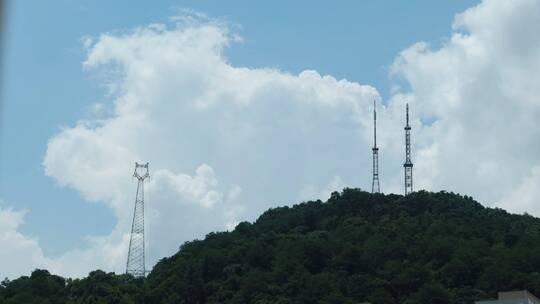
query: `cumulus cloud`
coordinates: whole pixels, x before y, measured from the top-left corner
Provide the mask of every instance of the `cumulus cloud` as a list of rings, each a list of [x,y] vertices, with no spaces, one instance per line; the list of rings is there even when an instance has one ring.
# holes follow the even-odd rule
[[[434,48],[422,41],[401,52],[392,67],[395,77],[405,81],[403,91],[410,96],[417,116],[430,124],[425,123],[418,129],[415,172],[418,186],[430,189],[447,189],[473,195],[486,204],[505,206],[516,212],[526,211],[540,216],[540,209],[527,203],[531,198],[532,191],[524,191],[521,196],[507,196],[517,189],[525,189],[536,176],[531,170],[539,165],[540,133],[538,126],[540,115],[540,74],[540,36],[533,34],[540,25],[540,2],[532,0],[509,1],[488,0],[456,16],[451,37],[440,48]]]
[[[24,216],[26,212],[0,206],[0,248],[3,248],[0,251],[0,276],[12,278],[21,274],[29,272],[37,267],[42,267],[47,264],[47,260],[43,254],[37,240],[23,234],[18,231],[19,227],[24,223]]]
[[[371,169],[371,108],[373,99],[380,101],[379,93],[373,87],[307,70],[295,75],[275,69],[238,67],[227,60],[226,51],[238,38],[225,24],[202,15],[193,14],[171,19],[173,24],[154,24],[124,32],[107,33],[84,41],[88,54],[83,66],[86,71],[99,75],[108,95],[98,104],[100,118],[85,118],[51,136],[44,159],[45,172],[61,185],[75,189],[89,201],[108,204],[118,221],[110,235],[89,237],[89,248],[72,250],[53,260],[44,258],[36,241],[19,234],[21,242],[32,248],[36,265],[42,262],[61,273],[79,276],[96,267],[122,272],[125,262],[136,182],[129,178],[135,161],[150,162],[151,178],[146,188],[149,264],[176,251],[181,243],[215,230],[232,229],[239,220],[252,220],[267,208],[296,202],[300,199],[325,198],[329,192],[347,186],[369,189]],[[400,52],[392,66],[393,95],[379,107],[379,134],[381,187],[384,192],[402,192],[404,102],[411,103],[416,189],[449,190],[471,195],[487,204],[507,207],[513,211],[540,214],[536,205],[540,146],[537,122],[540,115],[539,91],[540,39],[533,30],[540,27],[540,3],[533,0],[506,1],[488,0],[456,16],[450,38],[439,47],[421,41]],[[22,217],[11,214],[6,229],[15,233]]]
[[[98,265],[121,272],[127,248],[125,244],[129,231],[136,183],[129,178],[134,161],[150,162],[151,178],[146,187],[148,252],[150,265],[162,257],[174,253],[182,243],[215,230],[232,229],[240,220],[252,220],[265,209],[278,205],[294,203],[301,194],[303,185],[320,185],[321,189],[311,186],[310,191],[326,194],[349,181],[358,181],[362,166],[355,161],[369,139],[362,126],[369,125],[370,107],[373,99],[381,99],[373,87],[322,75],[310,69],[295,75],[275,69],[238,67],[228,62],[224,51],[239,38],[223,23],[196,14],[171,19],[173,24],[154,24],[122,33],[104,34],[97,38],[84,40],[88,55],[84,65],[85,70],[100,75],[110,97],[109,103],[99,103],[100,119],[87,118],[61,131],[50,139],[44,161],[45,172],[60,184],[78,190],[87,200],[106,204],[115,212],[118,222],[112,234],[93,239],[89,249],[70,252],[72,256],[107,261],[87,263],[90,269]],[[108,246],[112,248],[110,257],[100,251]]]
[[[55,258],[45,256],[37,238],[22,233],[20,229],[24,222],[24,218],[27,212],[23,210],[16,210],[2,205],[6,205],[0,201],[0,249],[0,277],[13,279],[21,275],[29,275],[35,268],[44,268],[54,273],[72,276],[80,276],[85,274],[91,269],[116,269],[118,261],[125,261],[125,251],[129,241],[127,233],[119,240],[109,237],[88,237],[88,249],[77,249],[68,251]]]
[[[529,171],[529,174],[525,175],[521,180],[517,181],[517,187],[505,195],[500,201],[498,206],[511,212],[518,213],[526,212],[530,214],[532,213],[538,216],[538,208],[540,201],[540,166],[536,166]]]
[[[335,176],[326,186],[322,187],[318,187],[312,184],[304,185],[301,189],[298,199],[302,201],[313,200],[325,200],[329,198],[332,192],[336,191],[340,191],[346,186],[342,180],[339,176]]]

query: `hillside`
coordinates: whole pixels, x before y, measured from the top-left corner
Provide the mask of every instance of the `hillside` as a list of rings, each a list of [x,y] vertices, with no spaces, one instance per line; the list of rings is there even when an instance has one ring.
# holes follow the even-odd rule
[[[253,223],[241,222],[233,232],[210,233],[205,239],[185,243],[176,254],[159,262],[145,280],[137,280],[125,275],[115,275],[97,271],[82,280],[66,280],[43,271],[36,271],[31,276],[3,282],[0,288],[0,303],[144,303],[166,303],[356,303],[367,301],[374,303],[471,303],[475,300],[495,297],[497,290],[526,289],[540,295],[540,219],[525,215],[511,215],[502,210],[486,208],[468,197],[444,192],[436,193],[418,192],[408,196],[373,194],[346,188],[342,193],[333,193],[328,202],[314,201],[268,210]]]

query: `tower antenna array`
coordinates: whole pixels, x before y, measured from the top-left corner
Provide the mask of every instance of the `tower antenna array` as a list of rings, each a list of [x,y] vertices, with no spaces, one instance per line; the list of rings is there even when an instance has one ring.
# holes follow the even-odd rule
[[[149,172],[149,163],[143,164],[136,163],[135,164],[135,170],[133,176],[138,180],[134,211],[131,234],[126,269],[126,273],[134,276],[135,277],[144,277],[146,273],[145,266],[145,251],[144,228],[144,183],[145,179],[150,177]],[[139,174],[138,169],[141,169],[143,175]]]
[[[411,160],[410,132],[411,128],[409,124],[409,108],[407,103],[406,105],[406,125],[404,129],[405,131],[405,162],[403,166],[404,167],[405,187],[405,195],[409,194],[413,192],[413,164]]]
[[[372,193],[379,193],[380,191],[379,179],[378,160],[378,149],[377,144],[376,123],[377,119],[376,114],[376,103],[374,99],[373,104],[373,108],[374,130],[374,145],[372,149],[373,153],[373,164],[372,171],[373,169],[372,186]]]

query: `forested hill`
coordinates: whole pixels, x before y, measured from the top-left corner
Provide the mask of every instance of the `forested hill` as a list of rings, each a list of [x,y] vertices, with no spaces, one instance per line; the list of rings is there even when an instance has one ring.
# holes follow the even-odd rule
[[[420,191],[407,196],[374,194],[346,188],[342,193],[333,193],[328,202],[314,201],[268,210],[253,223],[241,222],[233,232],[210,233],[205,240],[192,241],[182,245],[178,253],[159,262],[145,280],[136,280],[125,275],[117,276],[98,271],[81,280],[66,280],[43,271],[36,271],[31,276],[3,282],[0,288],[0,303],[274,303],[357,303],[367,301],[374,303],[472,303],[476,300],[495,297],[497,291],[525,289],[540,295],[540,219],[525,215],[511,215],[502,210],[485,208],[470,198],[446,192],[434,193]]]

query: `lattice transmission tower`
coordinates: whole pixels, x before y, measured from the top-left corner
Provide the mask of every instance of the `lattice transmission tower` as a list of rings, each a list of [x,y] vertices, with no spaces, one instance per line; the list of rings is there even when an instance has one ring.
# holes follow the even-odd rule
[[[144,227],[144,183],[145,179],[150,177],[149,172],[149,163],[143,164],[135,163],[135,170],[133,176],[138,180],[137,189],[134,210],[132,226],[126,269],[126,273],[134,276],[135,277],[144,277],[146,273],[145,266],[145,250]],[[140,175],[138,169],[142,171]]]
[[[374,130],[374,145],[372,149],[373,153],[373,165],[372,170],[373,174],[372,181],[372,193],[379,193],[380,191],[379,178],[378,157],[378,152],[379,148],[377,146],[377,142],[376,123],[377,119],[376,114],[376,103],[374,99],[373,104],[373,108]]]
[[[409,194],[413,192],[413,164],[411,160],[410,132],[411,128],[409,124],[409,108],[407,103],[406,105],[406,125],[404,129],[405,131],[405,162],[403,166],[404,167],[405,187],[405,195]]]

